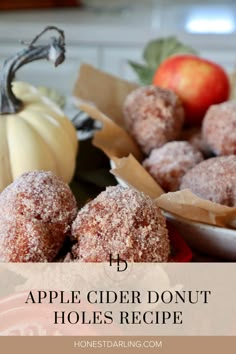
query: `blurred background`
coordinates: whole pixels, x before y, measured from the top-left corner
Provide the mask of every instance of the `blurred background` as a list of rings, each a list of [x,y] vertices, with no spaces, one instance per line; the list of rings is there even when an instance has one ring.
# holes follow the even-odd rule
[[[101,69],[113,74],[132,81],[137,81],[137,77],[127,61],[132,60],[142,63],[142,54],[144,46],[152,39],[175,36],[184,43],[192,46],[202,56],[221,64],[230,74],[234,69],[236,62],[236,0],[198,0],[148,0],[144,1],[124,0],[46,0],[34,1],[26,0],[20,1],[0,0],[0,67],[5,58],[24,48],[20,40],[28,42],[47,25],[56,25],[65,31],[67,54],[67,61],[55,70],[48,62],[35,62],[20,70],[17,77],[34,84],[48,86],[57,89],[63,93],[70,94],[78,73],[79,65],[83,62],[89,63]]]

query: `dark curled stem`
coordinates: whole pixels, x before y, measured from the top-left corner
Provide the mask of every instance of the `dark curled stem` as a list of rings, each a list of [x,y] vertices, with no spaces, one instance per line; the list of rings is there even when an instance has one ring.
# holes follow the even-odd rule
[[[22,108],[22,103],[14,94],[12,90],[12,82],[15,76],[16,71],[24,65],[34,61],[42,59],[46,59],[52,62],[56,67],[63,62],[65,58],[65,40],[63,31],[54,26],[48,26],[32,40],[28,47],[24,49],[15,55],[6,60],[3,65],[2,69],[0,73],[0,114],[9,114],[18,112]],[[56,31],[60,35],[57,37],[52,37],[49,43],[45,45],[35,45],[39,38],[46,32],[50,31],[52,30]]]

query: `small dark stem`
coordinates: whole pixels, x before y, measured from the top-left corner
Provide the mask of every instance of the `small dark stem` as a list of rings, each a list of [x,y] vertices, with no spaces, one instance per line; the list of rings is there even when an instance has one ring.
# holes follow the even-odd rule
[[[18,112],[22,106],[22,102],[14,94],[12,90],[12,82],[15,76],[17,70],[24,65],[34,61],[42,59],[46,59],[53,62],[55,66],[59,65],[64,61],[65,57],[65,46],[64,35],[63,31],[53,26],[48,26],[38,35],[34,38],[27,48],[6,60],[0,73],[0,114],[9,114]],[[41,45],[35,46],[36,41],[46,32],[50,30],[56,30],[59,34],[58,38],[55,37],[51,38],[50,43],[46,45]]]

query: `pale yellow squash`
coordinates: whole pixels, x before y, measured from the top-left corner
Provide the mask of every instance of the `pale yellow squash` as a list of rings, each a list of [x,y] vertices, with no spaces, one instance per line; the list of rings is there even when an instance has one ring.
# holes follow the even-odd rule
[[[76,157],[78,149],[78,141],[75,128],[59,107],[46,97],[41,94],[36,88],[27,83],[19,82],[14,82],[11,86],[12,93],[20,101],[20,108],[16,112],[0,114],[0,192],[2,190],[24,172],[35,170],[49,170],[60,176],[65,182],[69,183],[73,176],[75,169]]]

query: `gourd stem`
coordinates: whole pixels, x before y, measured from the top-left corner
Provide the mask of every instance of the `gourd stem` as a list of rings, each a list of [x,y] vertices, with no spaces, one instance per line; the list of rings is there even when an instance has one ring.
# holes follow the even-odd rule
[[[12,90],[12,82],[15,76],[17,70],[24,65],[34,61],[42,59],[46,59],[53,62],[55,66],[59,65],[64,61],[65,57],[65,49],[64,32],[56,27],[54,26],[47,26],[41,33],[37,35],[27,47],[15,55],[6,60],[3,65],[2,69],[0,73],[0,114],[9,114],[16,113],[22,108],[22,104],[21,100],[17,98],[14,94]],[[56,30],[59,34],[59,38],[52,37],[49,44],[35,46],[35,44],[42,35],[49,30]]]

